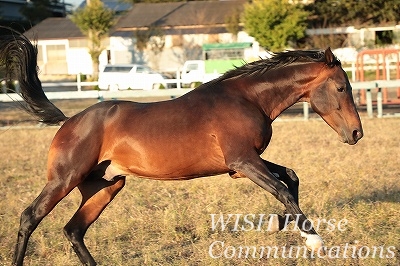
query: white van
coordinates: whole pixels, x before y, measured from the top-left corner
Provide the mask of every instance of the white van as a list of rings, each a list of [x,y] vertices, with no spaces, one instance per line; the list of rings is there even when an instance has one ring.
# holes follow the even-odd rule
[[[119,65],[106,65],[104,69],[99,74],[98,85],[101,90],[112,90],[110,91],[133,89],[139,89],[148,90],[157,89],[161,88],[161,84],[166,89],[166,84],[163,76],[159,73],[155,72],[151,69],[145,65],[133,64],[123,64]]]

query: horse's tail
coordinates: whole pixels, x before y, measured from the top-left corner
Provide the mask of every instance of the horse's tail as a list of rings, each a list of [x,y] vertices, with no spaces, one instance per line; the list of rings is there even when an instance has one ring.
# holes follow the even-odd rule
[[[10,35],[0,35],[0,67],[5,70],[7,80],[17,79],[20,87],[20,95],[27,104],[23,106],[26,111],[34,116],[39,121],[49,125],[54,125],[66,120],[67,118],[62,111],[49,101],[44,92],[40,81],[38,77],[37,54],[37,46],[32,44],[28,38],[14,30],[10,28],[5,28],[10,30]]]

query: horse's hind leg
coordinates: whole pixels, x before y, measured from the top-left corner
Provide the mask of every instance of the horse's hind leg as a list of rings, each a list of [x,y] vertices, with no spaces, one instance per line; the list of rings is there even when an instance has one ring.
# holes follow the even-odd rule
[[[82,195],[82,202],[78,210],[64,228],[64,233],[71,243],[73,248],[80,260],[85,265],[97,265],[84,243],[83,238],[89,226],[98,218],[101,213],[123,187],[125,183],[125,176],[119,176],[113,178],[115,179],[108,181],[92,173],[82,183],[78,185],[78,187]]]
[[[18,235],[17,242],[13,259],[13,265],[22,265],[28,242],[30,236],[44,217],[55,207],[57,203],[65,197],[77,184],[70,184],[68,185],[60,183],[58,179],[53,179],[48,182],[39,195],[31,204],[31,205],[22,212],[20,220],[20,225]]]

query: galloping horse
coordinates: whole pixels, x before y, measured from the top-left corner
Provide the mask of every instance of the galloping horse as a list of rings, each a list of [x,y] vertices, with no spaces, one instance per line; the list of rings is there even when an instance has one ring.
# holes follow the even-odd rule
[[[27,38],[14,32],[9,36],[0,36],[0,58],[9,76],[18,78],[21,89],[21,95],[26,102],[26,110],[45,124],[62,124],[55,136],[49,149],[47,169],[47,183],[40,194],[22,213],[13,262],[14,265],[22,265],[29,238],[42,219],[76,186],[82,194],[82,204],[64,228],[65,234],[82,263],[92,265],[97,264],[84,243],[83,238],[89,227],[123,187],[127,176],[164,180],[184,180],[225,173],[233,177],[246,177],[270,193],[285,206],[287,215],[295,219],[302,236],[306,237],[306,245],[314,251],[323,247],[323,242],[299,207],[298,198],[299,179],[293,170],[262,159],[260,156],[269,144],[272,133],[271,123],[287,108],[300,101],[308,101],[311,106],[339,136],[343,142],[353,145],[363,136],[362,126],[353,100],[351,84],[339,61],[329,48],[324,51],[289,51],[274,54],[272,58],[249,63],[232,70],[176,99],[153,103],[139,103],[115,100],[98,103],[69,118],[48,100],[43,91],[37,73],[37,49]],[[276,220],[278,231],[284,227],[284,217],[280,216]]]

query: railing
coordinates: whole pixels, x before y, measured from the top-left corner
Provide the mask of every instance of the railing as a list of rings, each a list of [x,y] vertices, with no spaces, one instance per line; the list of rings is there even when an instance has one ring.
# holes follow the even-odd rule
[[[373,118],[373,107],[372,90],[376,88],[376,97],[377,117],[379,118],[383,117],[383,104],[382,89],[398,89],[400,86],[400,79],[395,80],[377,80],[373,81],[355,82],[351,83],[354,91],[359,90],[366,89],[366,104],[368,117]],[[400,104],[399,98],[398,100],[393,102],[396,104]]]
[[[192,90],[193,89],[183,89],[179,88],[171,89],[147,90],[106,91],[90,90],[81,90],[81,86],[92,86],[97,85],[97,82],[61,82],[59,83],[43,83],[42,86],[45,87],[77,86],[78,90],[76,91],[68,91],[46,92],[47,97],[51,100],[54,99],[83,99],[81,98],[97,99],[101,101],[105,99],[126,98],[157,97],[178,97]],[[376,89],[376,99],[377,117],[379,118],[383,117],[383,111],[382,90],[383,88],[390,89],[395,89],[400,87],[400,79],[398,80],[387,80],[389,81],[380,80],[360,82],[352,82],[353,91],[365,89],[366,91],[366,101],[367,115],[372,118],[374,116],[372,90]],[[0,103],[3,102],[22,101],[22,98],[16,93],[4,94],[0,94]],[[305,120],[309,119],[309,107],[308,103],[303,103],[303,117]],[[177,82],[177,79],[171,79],[166,81],[169,83],[173,83]]]

